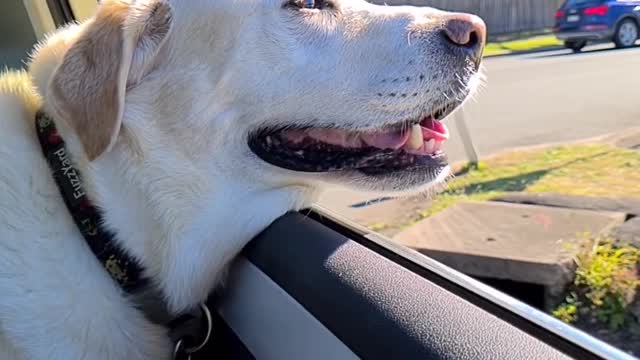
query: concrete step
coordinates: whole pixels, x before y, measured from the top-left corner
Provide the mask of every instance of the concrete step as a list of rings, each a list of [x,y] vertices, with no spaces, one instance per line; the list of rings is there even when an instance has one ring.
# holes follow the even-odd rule
[[[460,202],[396,235],[394,240],[429,256],[468,275],[485,278],[508,280],[545,286],[553,294],[558,294],[573,278],[574,265],[573,258],[580,242],[578,234],[586,232],[597,234],[608,232],[625,221],[626,213],[620,212],[594,211],[494,202]]]

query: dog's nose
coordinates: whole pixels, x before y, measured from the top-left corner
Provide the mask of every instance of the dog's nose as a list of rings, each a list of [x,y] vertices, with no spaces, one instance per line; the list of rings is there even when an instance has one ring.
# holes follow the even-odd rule
[[[477,16],[469,14],[459,13],[455,13],[448,16],[443,25],[442,32],[449,45],[456,48],[465,50],[475,63],[480,60],[486,39],[486,26],[483,20]]]

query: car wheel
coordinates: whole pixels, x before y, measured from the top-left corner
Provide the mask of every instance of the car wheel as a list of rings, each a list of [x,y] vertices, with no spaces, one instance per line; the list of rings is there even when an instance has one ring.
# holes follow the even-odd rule
[[[614,36],[614,41],[617,47],[622,48],[630,47],[634,45],[638,38],[639,32],[638,26],[634,20],[630,19],[624,19],[618,26]]]
[[[569,40],[565,41],[565,47],[570,49],[574,52],[579,52],[585,45],[586,47],[586,41],[582,40]]]

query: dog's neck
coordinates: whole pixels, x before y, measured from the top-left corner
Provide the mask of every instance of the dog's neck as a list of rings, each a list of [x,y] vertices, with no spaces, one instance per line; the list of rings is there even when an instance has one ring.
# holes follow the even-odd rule
[[[309,197],[304,188],[259,189],[253,184],[221,172],[220,179],[207,179],[189,163],[183,163],[178,166],[170,159],[152,156],[143,159],[155,165],[152,169],[131,166],[126,146],[117,146],[109,154],[88,166],[81,166],[80,170],[87,180],[88,193],[104,211],[105,225],[117,234],[117,239],[126,250],[141,260],[147,273],[164,293],[167,303],[172,311],[179,312],[204,300],[213,287],[220,282],[226,266],[247,242],[279,216],[291,209],[298,209],[305,205],[302,201]]]
[[[116,235],[116,240],[123,249],[137,258],[145,269],[145,273],[161,291],[170,310],[176,314],[203,302],[214,286],[221,281],[227,265],[246,243],[278,217],[288,211],[303,208],[316,195],[311,188],[303,186],[269,186],[256,179],[249,178],[234,172],[234,166],[196,158],[175,146],[175,139],[168,137],[167,132],[155,127],[153,119],[145,118],[145,114],[128,114],[125,109],[125,118],[118,140],[112,149],[92,162],[88,161],[79,140],[62,118],[54,120],[67,145],[68,152],[83,177],[86,192],[91,201],[102,210],[104,225]],[[30,73],[42,97],[45,111],[53,110],[47,102],[47,85],[72,36],[58,37],[54,35],[36,55],[30,65]],[[228,117],[228,112],[211,116]]]

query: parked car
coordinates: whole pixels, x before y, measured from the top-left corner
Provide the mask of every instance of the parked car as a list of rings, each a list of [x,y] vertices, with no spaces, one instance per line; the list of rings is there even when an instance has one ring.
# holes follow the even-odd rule
[[[612,41],[620,48],[633,46],[638,39],[640,31],[640,0],[566,0],[555,14],[556,22],[554,32],[559,39],[564,41],[565,46],[576,52],[581,50],[588,42]]]

